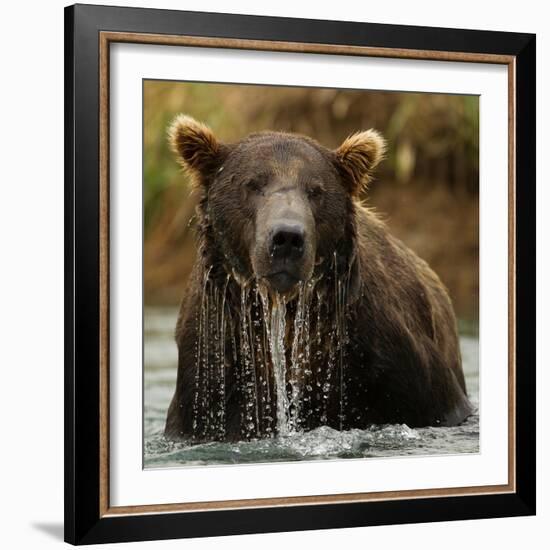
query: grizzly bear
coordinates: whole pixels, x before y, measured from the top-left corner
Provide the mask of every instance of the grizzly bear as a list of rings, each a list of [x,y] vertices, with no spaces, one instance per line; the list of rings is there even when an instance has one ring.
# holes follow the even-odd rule
[[[207,126],[180,114],[169,128],[169,142],[180,164],[189,172],[200,201],[197,208],[197,257],[180,310],[175,333],[179,355],[175,392],[167,414],[165,436],[172,439],[187,438],[197,441],[242,440],[287,435],[326,426],[339,430],[362,429],[374,424],[403,423],[410,427],[458,425],[473,411],[465,389],[455,318],[450,298],[441,281],[424,261],[392,235],[374,212],[359,200],[384,152],[385,142],[375,130],[362,131],[350,136],[334,151],[305,136],[271,131],[255,133],[236,143],[221,143]]]

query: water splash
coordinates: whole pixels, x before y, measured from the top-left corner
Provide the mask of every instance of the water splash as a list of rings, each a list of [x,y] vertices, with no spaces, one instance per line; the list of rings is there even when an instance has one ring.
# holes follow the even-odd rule
[[[172,398],[176,379],[174,364],[177,359],[177,351],[173,343],[173,330],[178,310],[161,307],[146,307],[144,314],[145,347],[144,392],[144,468],[183,467],[238,464],[341,459],[349,458],[366,459],[370,457],[395,457],[428,455],[435,456],[479,452],[479,416],[475,413],[462,425],[448,428],[434,427],[408,429],[403,425],[372,426],[362,430],[350,429],[342,432],[325,426],[284,437],[266,437],[241,442],[184,440],[175,442],[163,436],[166,419],[166,412]],[[478,356],[479,344],[477,338],[462,334],[460,340],[468,392],[474,404],[478,406]],[[318,348],[317,316],[318,312],[317,287],[311,304],[310,325],[310,345],[312,363]],[[227,373],[233,362],[233,351],[229,327],[238,317],[225,306]],[[303,387],[302,422],[309,408],[305,397],[314,397],[318,389],[312,376],[305,376],[305,385],[312,383],[311,392]],[[225,275],[221,276],[220,287],[223,291]],[[320,319],[325,319],[325,310],[323,306]],[[324,339],[325,331],[319,336]]]

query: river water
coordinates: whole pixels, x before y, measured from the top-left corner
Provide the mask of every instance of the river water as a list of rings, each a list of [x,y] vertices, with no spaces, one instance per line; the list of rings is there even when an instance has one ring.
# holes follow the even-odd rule
[[[322,427],[307,433],[295,433],[287,436],[239,443],[209,443],[194,445],[187,443],[166,440],[163,435],[166,412],[174,391],[177,371],[177,350],[173,335],[177,316],[177,308],[146,307],[144,314],[144,468],[158,468],[216,464],[227,464],[348,458],[360,458],[475,453],[479,452],[479,418],[476,413],[460,426],[448,428],[434,427],[412,429],[405,425],[393,425],[375,426],[365,430],[351,430],[342,432],[326,427]],[[462,326],[460,341],[468,394],[476,410],[478,405],[478,338],[470,327]]]

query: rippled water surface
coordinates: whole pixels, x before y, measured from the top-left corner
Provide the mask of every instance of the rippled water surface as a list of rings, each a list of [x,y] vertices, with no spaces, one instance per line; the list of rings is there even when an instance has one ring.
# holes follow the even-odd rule
[[[197,465],[350,458],[476,453],[479,449],[479,419],[477,414],[473,415],[461,426],[449,428],[437,428],[433,427],[412,429],[405,425],[393,425],[375,426],[365,430],[351,430],[342,432],[326,427],[321,427],[310,432],[269,439],[238,443],[210,443],[194,445],[166,440],[162,435],[168,406],[174,392],[177,369],[177,350],[173,336],[177,313],[175,308],[146,308],[144,317],[145,327],[144,365],[144,433],[145,437],[144,464],[145,468],[158,468]],[[478,404],[478,340],[468,329],[461,335],[461,347],[468,394],[476,409]]]

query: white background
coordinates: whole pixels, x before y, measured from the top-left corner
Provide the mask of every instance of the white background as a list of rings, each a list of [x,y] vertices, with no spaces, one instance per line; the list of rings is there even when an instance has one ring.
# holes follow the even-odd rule
[[[0,545],[9,548],[49,548],[62,545],[63,494],[63,266],[63,1],[37,2],[5,3],[3,8],[0,148],[2,155],[2,192],[0,223],[2,262],[0,292],[2,341],[0,360],[4,375],[0,387],[2,442],[0,449],[0,500],[1,514]],[[502,3],[464,0],[451,3],[396,0],[389,2],[300,3],[290,0],[261,4],[245,0],[192,2],[188,1],[127,2],[119,0],[116,4],[303,17],[530,32],[537,32],[538,50],[538,143],[538,330],[538,517],[353,529],[196,540],[140,543],[143,548],[222,548],[227,549],[286,548],[382,548],[463,549],[490,545],[499,549],[546,548],[550,537],[550,477],[547,471],[550,401],[544,398],[549,379],[544,367],[550,363],[550,353],[541,346],[546,341],[550,326],[541,318],[550,305],[547,282],[550,278],[550,219],[543,207],[550,205],[549,170],[543,164],[550,145],[548,108],[550,52],[550,20],[543,10],[544,3],[536,0]]]
[[[508,215],[507,113],[508,77],[506,66],[497,65],[242,51],[128,44],[117,44],[111,47],[111,196],[111,246],[110,453],[110,497],[112,506],[261,498],[272,497],[506,484],[508,467],[507,458],[507,341]],[[340,86],[345,88],[405,90],[480,94],[480,396],[480,453],[450,456],[402,457],[396,460],[381,459],[234,465],[230,467],[142,469],[142,417],[135,412],[142,408],[142,279],[142,197],[139,183],[142,179],[142,80],[144,76],[161,80],[183,78],[193,81],[247,82],[315,86]]]

